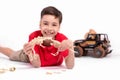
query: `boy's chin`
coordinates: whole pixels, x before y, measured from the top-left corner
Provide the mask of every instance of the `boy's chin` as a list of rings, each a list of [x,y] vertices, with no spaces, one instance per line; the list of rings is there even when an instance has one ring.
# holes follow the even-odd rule
[[[42,37],[49,37],[54,38],[54,36],[52,35],[45,35]]]

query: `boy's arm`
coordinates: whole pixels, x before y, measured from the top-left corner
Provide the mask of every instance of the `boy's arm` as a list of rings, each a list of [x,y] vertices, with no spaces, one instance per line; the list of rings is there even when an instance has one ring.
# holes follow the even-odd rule
[[[37,68],[41,66],[40,58],[38,54],[34,53],[29,53],[31,54],[28,54],[29,59],[31,64],[35,67]]]
[[[75,59],[74,55],[74,51],[73,47],[69,49],[68,57],[67,55],[65,58],[65,62],[66,66],[68,69],[72,69],[74,66],[74,59],[75,61],[74,57]]]
[[[58,51],[63,51],[67,49],[69,49],[68,55],[65,57],[65,64],[68,69],[72,69],[74,66],[74,51],[73,42],[70,40],[65,40],[61,42],[61,43],[55,40],[53,40],[53,44],[57,49],[58,47]]]
[[[39,55],[34,52],[33,47],[31,44],[27,43],[26,43],[23,48],[24,51],[27,56],[28,54],[28,58],[29,58],[31,64],[35,67],[40,67],[41,63],[40,65],[41,61],[40,63],[40,59]]]

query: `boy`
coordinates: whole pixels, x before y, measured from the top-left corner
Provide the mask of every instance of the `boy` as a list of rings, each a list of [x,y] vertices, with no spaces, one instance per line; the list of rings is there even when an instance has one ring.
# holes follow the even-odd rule
[[[61,33],[59,33],[60,27],[60,25],[62,21],[62,14],[59,10],[54,7],[50,6],[49,6],[45,8],[44,8],[41,13],[40,28],[40,30],[35,31],[29,35],[29,41],[28,43],[24,44],[24,46],[22,50],[17,51],[13,51],[12,49],[4,47],[0,47],[0,52],[4,54],[10,58],[10,60],[21,61],[25,62],[29,62],[35,67],[52,66],[54,66],[61,65],[63,61],[63,59],[65,60],[65,64],[68,69],[72,69],[74,66],[74,59],[73,46],[73,42],[69,40],[68,39],[66,36]],[[49,47],[45,46],[35,45],[33,50],[33,44],[32,46],[29,42],[34,39],[35,38],[39,37],[37,36],[44,37],[50,37],[54,40],[59,41],[60,43],[59,47],[56,48],[54,45],[48,46]],[[56,54],[54,53],[59,53],[58,55],[54,56],[51,54]],[[31,58],[32,55],[32,60]]]

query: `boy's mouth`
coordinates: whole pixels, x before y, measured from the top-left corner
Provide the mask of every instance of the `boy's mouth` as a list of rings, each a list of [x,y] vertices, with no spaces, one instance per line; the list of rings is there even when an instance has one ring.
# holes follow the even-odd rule
[[[54,32],[52,31],[46,31],[43,33],[47,36],[53,36],[54,34]]]

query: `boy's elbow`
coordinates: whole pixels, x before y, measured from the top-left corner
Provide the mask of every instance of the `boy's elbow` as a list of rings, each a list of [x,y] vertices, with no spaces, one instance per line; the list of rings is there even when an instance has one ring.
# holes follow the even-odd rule
[[[69,69],[73,69],[74,67],[74,65],[66,65],[66,68]]]
[[[38,68],[41,66],[39,65],[33,65],[33,67]]]
[[[73,67],[67,67],[67,69],[73,69]]]
[[[38,68],[41,66],[39,62],[35,63],[37,62],[31,62],[33,67]]]
[[[38,68],[41,66],[37,64],[35,65],[33,65],[33,67]]]

